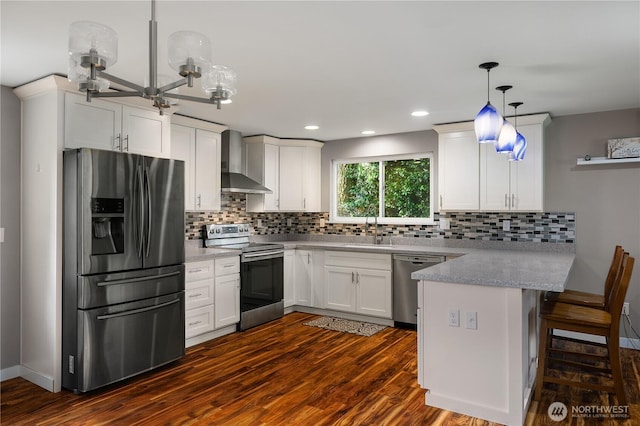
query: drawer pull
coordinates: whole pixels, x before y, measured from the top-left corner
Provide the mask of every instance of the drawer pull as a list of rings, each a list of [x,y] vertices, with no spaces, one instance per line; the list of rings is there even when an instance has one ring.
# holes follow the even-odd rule
[[[189,297],[192,298],[198,297],[202,296],[202,293],[198,293],[196,294],[190,294]]]
[[[188,273],[197,273],[202,272],[202,269],[192,269],[188,271],[190,272]]]
[[[193,326],[197,325],[202,323],[202,321],[197,321],[193,322],[190,322],[189,325],[190,327]]]

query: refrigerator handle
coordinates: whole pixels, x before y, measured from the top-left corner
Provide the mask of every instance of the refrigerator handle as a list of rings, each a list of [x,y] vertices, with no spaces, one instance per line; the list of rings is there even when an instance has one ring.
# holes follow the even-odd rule
[[[144,177],[147,202],[147,207],[146,211],[147,217],[146,242],[146,257],[148,257],[150,252],[151,233],[152,225],[151,220],[152,222],[152,217],[151,208],[152,204],[151,195],[151,191],[149,177],[149,172],[148,167],[145,167],[144,173],[145,173]]]
[[[138,257],[142,257],[144,225],[143,224],[144,200],[144,193],[142,172],[140,166],[138,166],[136,172],[138,188],[139,188],[138,195],[139,193],[139,212],[140,214],[136,221],[136,227],[138,231],[136,236]]]

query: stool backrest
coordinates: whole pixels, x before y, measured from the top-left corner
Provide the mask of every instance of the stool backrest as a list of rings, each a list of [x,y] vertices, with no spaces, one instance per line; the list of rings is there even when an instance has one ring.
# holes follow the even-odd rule
[[[610,313],[612,326],[619,329],[619,325],[622,309],[631,278],[635,260],[634,258],[629,256],[629,253],[624,253],[622,263],[621,272],[617,281],[613,286],[609,305],[607,311]]]

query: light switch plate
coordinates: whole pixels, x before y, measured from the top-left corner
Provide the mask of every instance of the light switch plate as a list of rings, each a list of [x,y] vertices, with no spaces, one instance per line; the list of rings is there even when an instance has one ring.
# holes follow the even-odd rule
[[[450,219],[444,218],[440,218],[439,221],[439,229],[446,230],[450,229]]]

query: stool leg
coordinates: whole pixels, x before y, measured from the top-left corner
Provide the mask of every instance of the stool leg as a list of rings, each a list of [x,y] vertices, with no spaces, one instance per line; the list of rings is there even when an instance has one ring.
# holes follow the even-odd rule
[[[614,386],[619,405],[627,405],[621,366],[619,339],[619,335],[612,335],[607,339],[610,365],[612,372]]]
[[[544,375],[546,366],[547,347],[549,339],[548,335],[550,331],[547,326],[547,321],[543,318],[540,325],[539,339],[538,356],[538,362],[536,376],[536,387],[535,391],[534,400],[540,401],[542,392]]]

